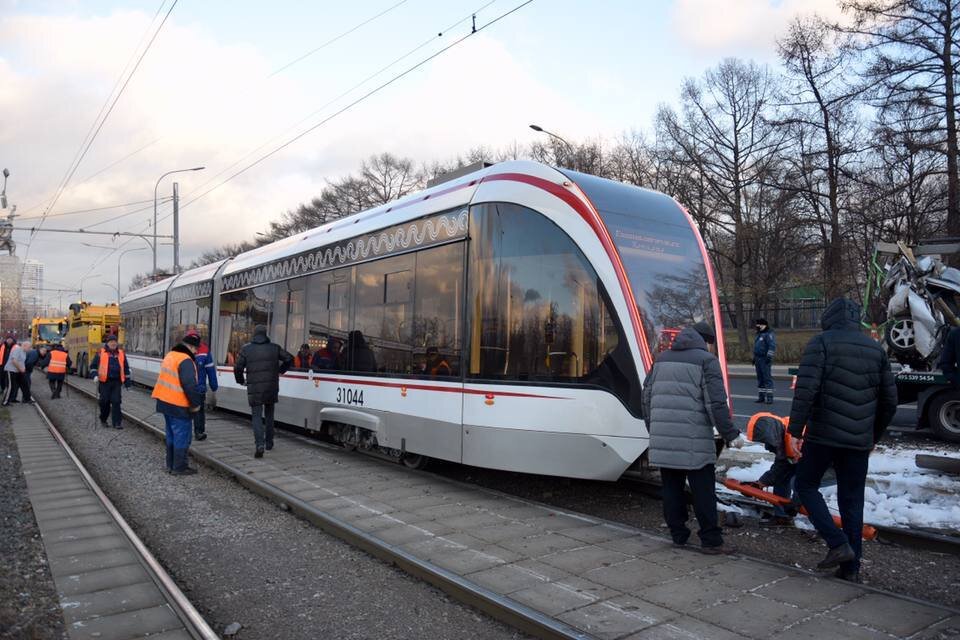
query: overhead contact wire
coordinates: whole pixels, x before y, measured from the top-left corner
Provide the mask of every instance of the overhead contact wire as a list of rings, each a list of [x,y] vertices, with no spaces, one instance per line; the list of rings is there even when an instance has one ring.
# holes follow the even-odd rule
[[[452,29],[469,20],[474,16],[496,2],[498,0],[491,0],[485,4],[446,28],[439,31],[437,36],[432,37],[390,62],[340,94],[330,100],[280,133],[270,138],[200,184],[194,191],[199,191],[208,185],[212,183],[248,158],[289,132],[295,129],[341,99],[347,96],[384,72],[426,46]]]
[[[407,0],[402,0],[368,19],[358,24],[346,31],[334,37],[288,63],[271,73],[268,77],[272,77],[280,73],[290,67],[354,32],[409,1]]]
[[[316,124],[308,128],[230,176],[225,180],[184,203],[181,208],[185,207],[202,198],[261,163],[323,125],[349,110],[399,80],[473,36],[533,2],[533,0],[527,0],[488,22],[480,26],[443,48],[427,57],[381,84],[361,96]]]
[[[133,66],[116,95],[110,103],[109,107],[103,115],[79,157],[66,177],[53,200],[46,208],[40,222],[31,235],[35,235],[42,225],[46,216],[56,203],[77,170],[111,114],[122,95],[139,68],[146,55],[152,46],[179,0],[173,0],[171,5]],[[30,248],[28,244],[27,255]]]

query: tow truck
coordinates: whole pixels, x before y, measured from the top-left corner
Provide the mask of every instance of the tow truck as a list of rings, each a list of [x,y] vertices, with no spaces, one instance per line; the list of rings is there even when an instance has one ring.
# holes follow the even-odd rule
[[[89,366],[98,350],[102,347],[104,338],[112,334],[117,335],[120,343],[124,341],[119,306],[115,303],[104,305],[94,305],[88,302],[78,302],[70,305],[67,320],[67,333],[64,341],[64,345],[74,364],[73,372],[82,377],[89,375]]]
[[[908,246],[903,243],[877,242],[868,271],[867,285],[864,297],[862,325],[877,339],[883,341],[889,355],[896,382],[899,406],[916,403],[917,428],[929,431],[940,439],[960,443],[960,389],[953,386],[936,364],[924,366],[907,357],[915,338],[912,319],[904,317],[886,318],[880,323],[870,321],[871,307],[878,307],[878,295],[887,274],[886,265],[891,257],[905,255],[916,266],[916,260],[924,256],[931,256],[960,258],[960,243],[954,238],[942,240],[927,240]],[[953,319],[942,326],[937,337],[940,345],[952,326],[959,326],[955,314]],[[928,362],[939,363],[939,348]],[[943,313],[949,319],[951,314],[948,310]],[[938,302],[943,308],[947,305]]]
[[[31,322],[31,342],[34,346],[47,345],[61,342],[66,332],[67,324],[65,317],[53,318],[34,317]]]

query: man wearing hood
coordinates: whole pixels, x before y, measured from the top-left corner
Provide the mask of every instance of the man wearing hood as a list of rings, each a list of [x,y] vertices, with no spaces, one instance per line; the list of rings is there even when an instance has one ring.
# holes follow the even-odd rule
[[[715,467],[717,452],[714,437],[714,427],[729,446],[740,448],[744,443],[732,420],[719,360],[707,348],[716,342],[715,330],[707,322],[699,322],[694,326],[685,328],[678,334],[669,350],[661,353],[644,383],[642,398],[643,410],[650,435],[649,464],[660,467],[664,516],[675,546],[685,546],[691,533],[686,524],[688,516],[684,485],[689,483],[693,498],[694,511],[699,524],[698,534],[703,552],[712,555],[733,553],[731,549],[724,546],[717,513],[715,487]]]
[[[860,306],[851,300],[841,298],[833,301],[824,312],[821,323],[823,331],[808,342],[801,359],[789,421],[789,432],[793,438],[803,438],[802,453],[796,472],[796,491],[812,522],[829,547],[826,557],[818,565],[819,569],[837,568],[835,576],[859,583],[865,485],[870,451],[880,439],[896,412],[897,394],[895,382],[886,353],[880,345],[860,330]],[[823,475],[831,465],[836,471],[838,504],[843,525],[842,530],[836,526],[819,489]]]
[[[271,342],[267,335],[267,328],[262,325],[256,325],[251,342],[244,345],[234,367],[235,378],[238,384],[246,385],[249,404],[251,408],[252,422],[255,439],[255,458],[262,458],[265,450],[272,450],[274,442],[274,406],[278,400],[279,388],[279,376],[289,370],[293,364],[293,356],[278,345]]]
[[[164,416],[166,431],[166,470],[173,475],[192,475],[197,473],[196,469],[188,467],[188,452],[191,441],[193,422],[192,415],[199,411],[203,401],[203,396],[198,389],[198,370],[195,355],[201,343],[200,336],[196,333],[185,335],[180,344],[168,352],[161,363],[160,370],[152,395],[156,402],[156,411]]]

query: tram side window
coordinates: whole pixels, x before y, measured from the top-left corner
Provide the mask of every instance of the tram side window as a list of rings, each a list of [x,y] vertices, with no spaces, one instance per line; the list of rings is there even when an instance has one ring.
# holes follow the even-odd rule
[[[209,321],[211,310],[211,301],[208,297],[170,304],[169,342],[171,346],[178,344],[189,330],[195,330],[200,334],[203,342],[207,342],[209,335]]]
[[[346,341],[350,328],[350,311],[352,304],[352,291],[353,267],[348,267],[309,276],[307,288],[307,342],[311,350],[311,360],[310,367],[314,370],[337,370],[341,368],[341,350]]]
[[[282,346],[294,356],[304,341],[305,289],[307,278],[298,278],[293,280],[281,282],[274,285],[275,295],[273,306],[272,323],[269,333],[270,340]]]
[[[220,363],[230,365],[234,364],[242,346],[252,339],[254,330],[257,325],[264,325],[270,330],[274,299],[274,285],[265,285],[249,289],[223,294],[221,298],[219,326],[222,336],[229,336],[224,349],[218,353]],[[225,346],[221,343],[221,349]]]
[[[490,379],[568,382],[591,379],[621,340],[595,271],[567,234],[547,218],[533,210],[513,204],[490,204],[473,208],[471,212],[471,262],[468,298],[470,325],[469,376]]]
[[[460,242],[417,252],[416,259],[415,296],[413,327],[413,345],[416,362],[415,372],[430,376],[460,376],[460,357],[461,329],[463,322],[463,264],[465,243]]]
[[[413,368],[412,327],[414,289],[415,256],[411,253],[362,264],[356,267],[355,321],[353,329],[348,335],[344,350],[346,356],[344,370],[362,372],[411,373]]]
[[[160,357],[163,347],[164,325],[164,307],[153,307],[124,314],[125,349],[128,353],[154,357]]]

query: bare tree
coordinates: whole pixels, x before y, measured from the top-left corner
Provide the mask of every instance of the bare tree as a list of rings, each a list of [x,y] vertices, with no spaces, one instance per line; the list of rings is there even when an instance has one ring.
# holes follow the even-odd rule
[[[780,123],[791,130],[793,149],[785,158],[790,165],[795,178],[789,186],[800,194],[807,205],[806,213],[820,242],[822,280],[826,296],[831,299],[846,294],[849,288],[849,281],[843,268],[844,242],[842,225],[844,212],[847,206],[847,188],[852,179],[850,164],[857,158],[859,150],[856,142],[862,130],[853,110],[858,92],[849,82],[850,50],[839,45],[834,31],[820,18],[794,18],[786,35],[778,44],[779,53],[788,75],[789,83],[785,88],[785,113]]]
[[[680,113],[663,106],[657,117],[663,134],[679,154],[696,167],[702,179],[710,205],[702,208],[703,222],[714,225],[730,242],[713,242],[712,251],[721,264],[721,275],[729,274],[727,291],[732,305],[741,345],[747,344],[745,301],[751,286],[746,277],[751,248],[750,228],[763,214],[761,188],[770,175],[784,144],[784,133],[768,120],[775,83],[768,70],[753,63],[730,58],[705,73],[702,81],[687,79],[682,88]]]
[[[843,0],[842,7],[854,17],[852,26],[836,28],[853,37],[851,41],[869,56],[869,64],[862,75],[876,106],[887,112],[895,111],[902,119],[898,128],[932,134],[935,149],[945,156],[947,192],[947,232],[954,237],[960,235],[960,172],[958,162],[956,75],[958,62],[957,37],[960,30],[960,12],[954,0]],[[901,109],[910,104],[912,109]]]

